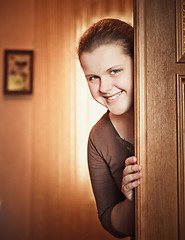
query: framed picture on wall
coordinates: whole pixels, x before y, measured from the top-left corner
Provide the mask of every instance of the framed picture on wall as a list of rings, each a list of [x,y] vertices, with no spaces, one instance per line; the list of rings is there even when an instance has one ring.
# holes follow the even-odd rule
[[[4,63],[5,67],[4,76],[4,93],[7,94],[31,94],[33,90],[33,51],[31,50],[5,50],[4,53]]]

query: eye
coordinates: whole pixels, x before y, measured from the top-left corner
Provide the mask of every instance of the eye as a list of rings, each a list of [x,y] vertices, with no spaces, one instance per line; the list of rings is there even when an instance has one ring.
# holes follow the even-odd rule
[[[120,69],[113,69],[115,70],[111,70],[110,73],[112,75],[114,75],[120,72],[122,70]]]
[[[97,76],[89,76],[91,77],[87,77],[88,82],[89,81],[92,81],[100,78]]]

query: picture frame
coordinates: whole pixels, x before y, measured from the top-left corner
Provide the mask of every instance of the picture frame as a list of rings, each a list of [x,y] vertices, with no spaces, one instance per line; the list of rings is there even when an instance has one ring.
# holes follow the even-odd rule
[[[33,51],[31,50],[6,50],[8,49],[4,50],[4,63],[5,67],[4,74],[4,94],[31,94],[33,91]]]

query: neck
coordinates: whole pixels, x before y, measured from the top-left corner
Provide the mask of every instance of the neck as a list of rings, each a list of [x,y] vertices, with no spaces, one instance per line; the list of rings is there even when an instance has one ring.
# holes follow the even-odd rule
[[[133,144],[134,144],[134,107],[131,107],[127,112],[121,115],[118,115],[112,114],[110,111],[109,116],[111,121],[121,138],[122,138]]]
[[[110,116],[116,119],[121,120],[125,120],[129,122],[132,122],[134,125],[134,106],[132,106],[128,111],[123,114],[119,115],[116,115],[110,112],[110,114],[109,112]]]

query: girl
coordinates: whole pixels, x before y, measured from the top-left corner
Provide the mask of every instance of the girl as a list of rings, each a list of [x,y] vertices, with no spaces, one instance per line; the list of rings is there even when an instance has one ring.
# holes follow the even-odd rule
[[[91,181],[97,205],[99,218],[104,228],[117,238],[123,238],[130,235],[134,240],[134,190],[140,183],[140,178],[142,177],[141,166],[137,164],[134,156],[134,120],[133,77],[133,61],[134,49],[133,28],[128,24],[117,19],[103,19],[91,26],[81,37],[78,48],[78,56],[93,98],[108,109],[107,111],[91,130],[88,143],[88,163]]]

